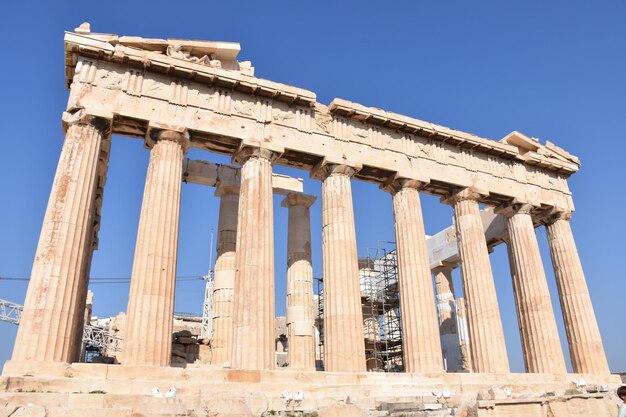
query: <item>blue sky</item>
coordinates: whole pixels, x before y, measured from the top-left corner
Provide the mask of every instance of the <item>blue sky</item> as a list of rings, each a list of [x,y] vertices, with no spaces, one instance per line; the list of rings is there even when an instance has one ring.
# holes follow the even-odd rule
[[[626,338],[623,328],[626,282],[624,268],[626,226],[622,146],[626,123],[626,75],[625,35],[626,3],[622,1],[560,1],[324,2],[157,2],[17,2],[4,3],[0,32],[3,42],[0,152],[0,277],[28,277],[62,141],[61,118],[68,96],[64,87],[63,32],[89,20],[93,31],[150,37],[233,41],[241,43],[240,60],[252,60],[257,76],[312,90],[323,104],[337,97],[423,119],[498,140],[513,130],[558,144],[582,159],[582,169],[569,180],[577,210],[571,221],[612,371],[626,371]],[[148,154],[140,140],[114,136],[103,211],[99,250],[94,255],[91,277],[130,277]],[[209,267],[210,230],[216,228],[218,201],[210,188],[186,184],[182,194],[178,276],[202,276]],[[394,240],[391,198],[372,184],[353,182],[353,189],[359,254],[364,255],[381,240]],[[523,362],[505,247],[498,247],[491,256],[512,371],[523,371]],[[275,215],[277,314],[284,314],[287,213],[276,198]],[[96,316],[113,315],[126,309],[128,284],[93,284]],[[183,280],[177,286],[175,311],[201,313],[203,281]],[[449,225],[453,212],[432,196],[423,196],[426,232],[432,234]],[[567,349],[544,229],[537,230],[565,354]],[[321,276],[321,215],[319,202],[312,207],[313,256],[315,276]],[[0,298],[22,303],[27,282],[0,279]],[[0,363],[9,358],[16,330],[14,325],[0,322]],[[277,167],[274,171],[305,178],[305,191],[319,195],[320,182],[309,180],[307,172]],[[228,158],[192,150],[189,157],[228,163]]]

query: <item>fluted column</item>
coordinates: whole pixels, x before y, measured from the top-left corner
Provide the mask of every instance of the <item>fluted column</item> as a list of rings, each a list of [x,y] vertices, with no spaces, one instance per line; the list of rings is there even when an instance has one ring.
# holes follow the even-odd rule
[[[399,179],[386,188],[392,193],[397,251],[398,272],[399,276],[398,282],[402,323],[403,363],[406,372],[440,372],[444,371],[436,310],[426,238],[418,189],[421,185],[419,181]]]
[[[127,311],[124,365],[151,366],[166,366],[170,364],[178,237],[179,215],[183,158],[188,148],[189,140],[185,133],[165,130],[159,130],[151,135],[154,142],[151,149],[138,230]]]
[[[93,247],[96,202],[95,198],[99,179],[98,167],[104,142],[110,141],[110,122],[100,118],[76,114],[72,115],[65,113],[64,120],[67,130],[44,219],[12,357],[13,361],[38,361],[71,362],[80,350],[78,333],[82,334],[82,320],[88,283],[88,273]]]
[[[525,204],[513,204],[496,212],[506,217],[510,242],[511,265],[514,272],[512,276],[519,324],[525,363],[526,371],[532,373],[551,373],[562,374],[566,373],[565,361],[561,347],[556,323],[545,273],[531,215],[532,206]]]
[[[214,269],[214,288],[211,348],[212,354],[212,362],[219,365],[230,360],[230,351],[232,347],[233,334],[232,330],[233,302],[235,279],[235,260],[239,197],[239,186],[219,184],[215,194],[220,197],[220,207],[218,225],[217,250],[217,256]]]
[[[357,248],[351,188],[351,176],[355,174],[355,169],[345,165],[327,164],[314,169],[312,177],[322,180],[322,237],[324,300],[324,366],[326,371],[339,371],[348,372],[365,371],[365,352]]]
[[[273,369],[275,365],[274,350],[274,319],[275,315],[274,290],[274,251],[273,218],[272,163],[277,154],[265,149],[245,146],[235,157],[235,161],[241,165],[241,178],[237,234],[237,248],[235,258],[236,271],[233,307],[233,344],[231,352],[232,365],[236,369],[246,369],[250,370]]]
[[[463,369],[460,347],[460,343],[457,325],[457,319],[456,304],[454,296],[454,288],[452,278],[452,270],[453,268],[451,264],[444,264],[433,269],[438,314],[439,326],[443,357],[445,358],[448,371],[455,371]]]
[[[293,369],[310,370],[315,370],[315,351],[313,305],[313,276],[311,256],[310,206],[317,200],[315,196],[296,193],[289,193],[282,202],[282,206],[288,208],[288,227],[287,286],[286,317],[288,337],[288,366]]]
[[[482,373],[509,373],[509,366],[504,336],[494,281],[478,203],[479,195],[470,189],[464,189],[444,201],[453,206],[463,286],[467,310],[468,328],[469,326],[472,371]]]
[[[471,342],[469,339],[469,333],[467,323],[467,311],[464,297],[460,297],[455,300],[456,312],[456,324],[459,338],[460,350],[461,370],[472,371],[470,346]]]
[[[579,373],[606,374],[610,373],[600,334],[582,267],[569,221],[572,213],[561,213],[551,218],[546,227],[552,261],[565,325],[573,371]]]

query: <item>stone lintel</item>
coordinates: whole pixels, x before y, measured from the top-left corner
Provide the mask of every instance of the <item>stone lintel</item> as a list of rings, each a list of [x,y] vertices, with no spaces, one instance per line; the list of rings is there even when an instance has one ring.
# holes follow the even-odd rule
[[[299,206],[310,207],[316,201],[317,197],[313,195],[309,195],[301,193],[292,193],[287,194],[285,198],[281,203],[281,207],[289,208],[295,206]]]
[[[436,268],[446,262],[458,266],[458,247],[456,239],[456,234],[454,225],[453,225],[431,236],[427,237],[427,243],[429,251],[431,269]],[[486,240],[488,245],[494,247],[503,242],[506,242],[508,238],[508,232],[505,218],[494,213],[492,209],[480,210],[481,219],[483,226]]]
[[[216,187],[216,195],[220,196],[224,194],[238,194],[240,181],[240,168],[234,166],[219,164],[201,160],[193,160],[186,158],[184,164],[184,172],[183,176],[186,182],[214,187]],[[274,194],[285,195],[292,193],[301,193],[303,190],[303,180],[300,178],[295,178],[279,174],[272,174],[272,183]]]
[[[274,194],[284,195],[288,195],[291,193],[299,193],[303,192],[303,179],[299,178],[295,178],[280,174],[273,173],[272,176],[272,183]]]

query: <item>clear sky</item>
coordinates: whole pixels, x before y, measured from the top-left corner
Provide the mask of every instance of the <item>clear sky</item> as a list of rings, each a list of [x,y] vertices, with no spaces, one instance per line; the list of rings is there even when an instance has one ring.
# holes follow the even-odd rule
[[[622,1],[428,2],[360,1],[356,2],[233,1],[173,2],[145,1],[113,2],[66,1],[37,3],[24,1],[4,3],[0,36],[4,39],[0,72],[2,83],[0,151],[0,277],[28,277],[62,142],[61,117],[68,97],[64,85],[63,32],[89,20],[93,31],[148,37],[234,41],[241,43],[240,60],[251,60],[259,77],[312,90],[327,105],[335,96],[499,140],[513,130],[554,142],[582,159],[582,169],[569,180],[577,210],[572,223],[612,371],[626,371],[626,337],[623,326],[626,291],[624,237],[626,233],[623,152],[623,135],[626,130],[626,3]],[[103,210],[99,250],[95,253],[91,273],[93,278],[130,277],[148,154],[139,139],[114,137]],[[216,228],[218,201],[210,188],[186,184],[182,194],[178,270],[178,276],[202,276],[209,269],[211,229]],[[353,189],[359,254],[364,255],[380,241],[394,241],[391,197],[372,184],[353,182]],[[523,361],[505,247],[498,247],[491,256],[512,371],[523,371]],[[287,214],[276,198],[275,211],[277,314],[284,314]],[[95,292],[94,313],[102,318],[126,309],[128,283],[94,283],[89,288]],[[201,313],[204,282],[183,278],[177,285],[175,311]],[[452,209],[430,196],[423,196],[426,233],[433,234],[450,224]],[[544,230],[537,231],[566,356],[567,348]],[[319,201],[312,208],[314,275],[321,276],[321,214]],[[0,298],[22,303],[28,282],[0,279]],[[9,358],[17,326],[0,321],[0,363]],[[308,180],[308,172],[278,167],[274,171],[305,178],[305,192],[319,195],[320,182]],[[191,150],[189,157],[229,163],[226,157]]]

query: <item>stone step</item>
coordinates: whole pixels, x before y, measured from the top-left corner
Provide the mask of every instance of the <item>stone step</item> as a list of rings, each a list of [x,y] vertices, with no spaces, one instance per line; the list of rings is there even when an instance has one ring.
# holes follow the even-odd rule
[[[145,415],[187,416],[188,412],[185,399],[181,398],[157,398],[149,396],[105,394],[79,394],[33,393],[0,393],[0,404],[4,404],[6,408],[24,407],[28,404],[36,404],[50,410],[48,417],[63,416],[63,410],[72,411],[72,416],[83,417],[90,416],[118,416],[115,413],[111,414],[111,410],[119,411],[120,416],[130,415],[134,412],[139,412]],[[81,415],[80,409],[84,411]],[[84,410],[92,410],[88,412]]]

